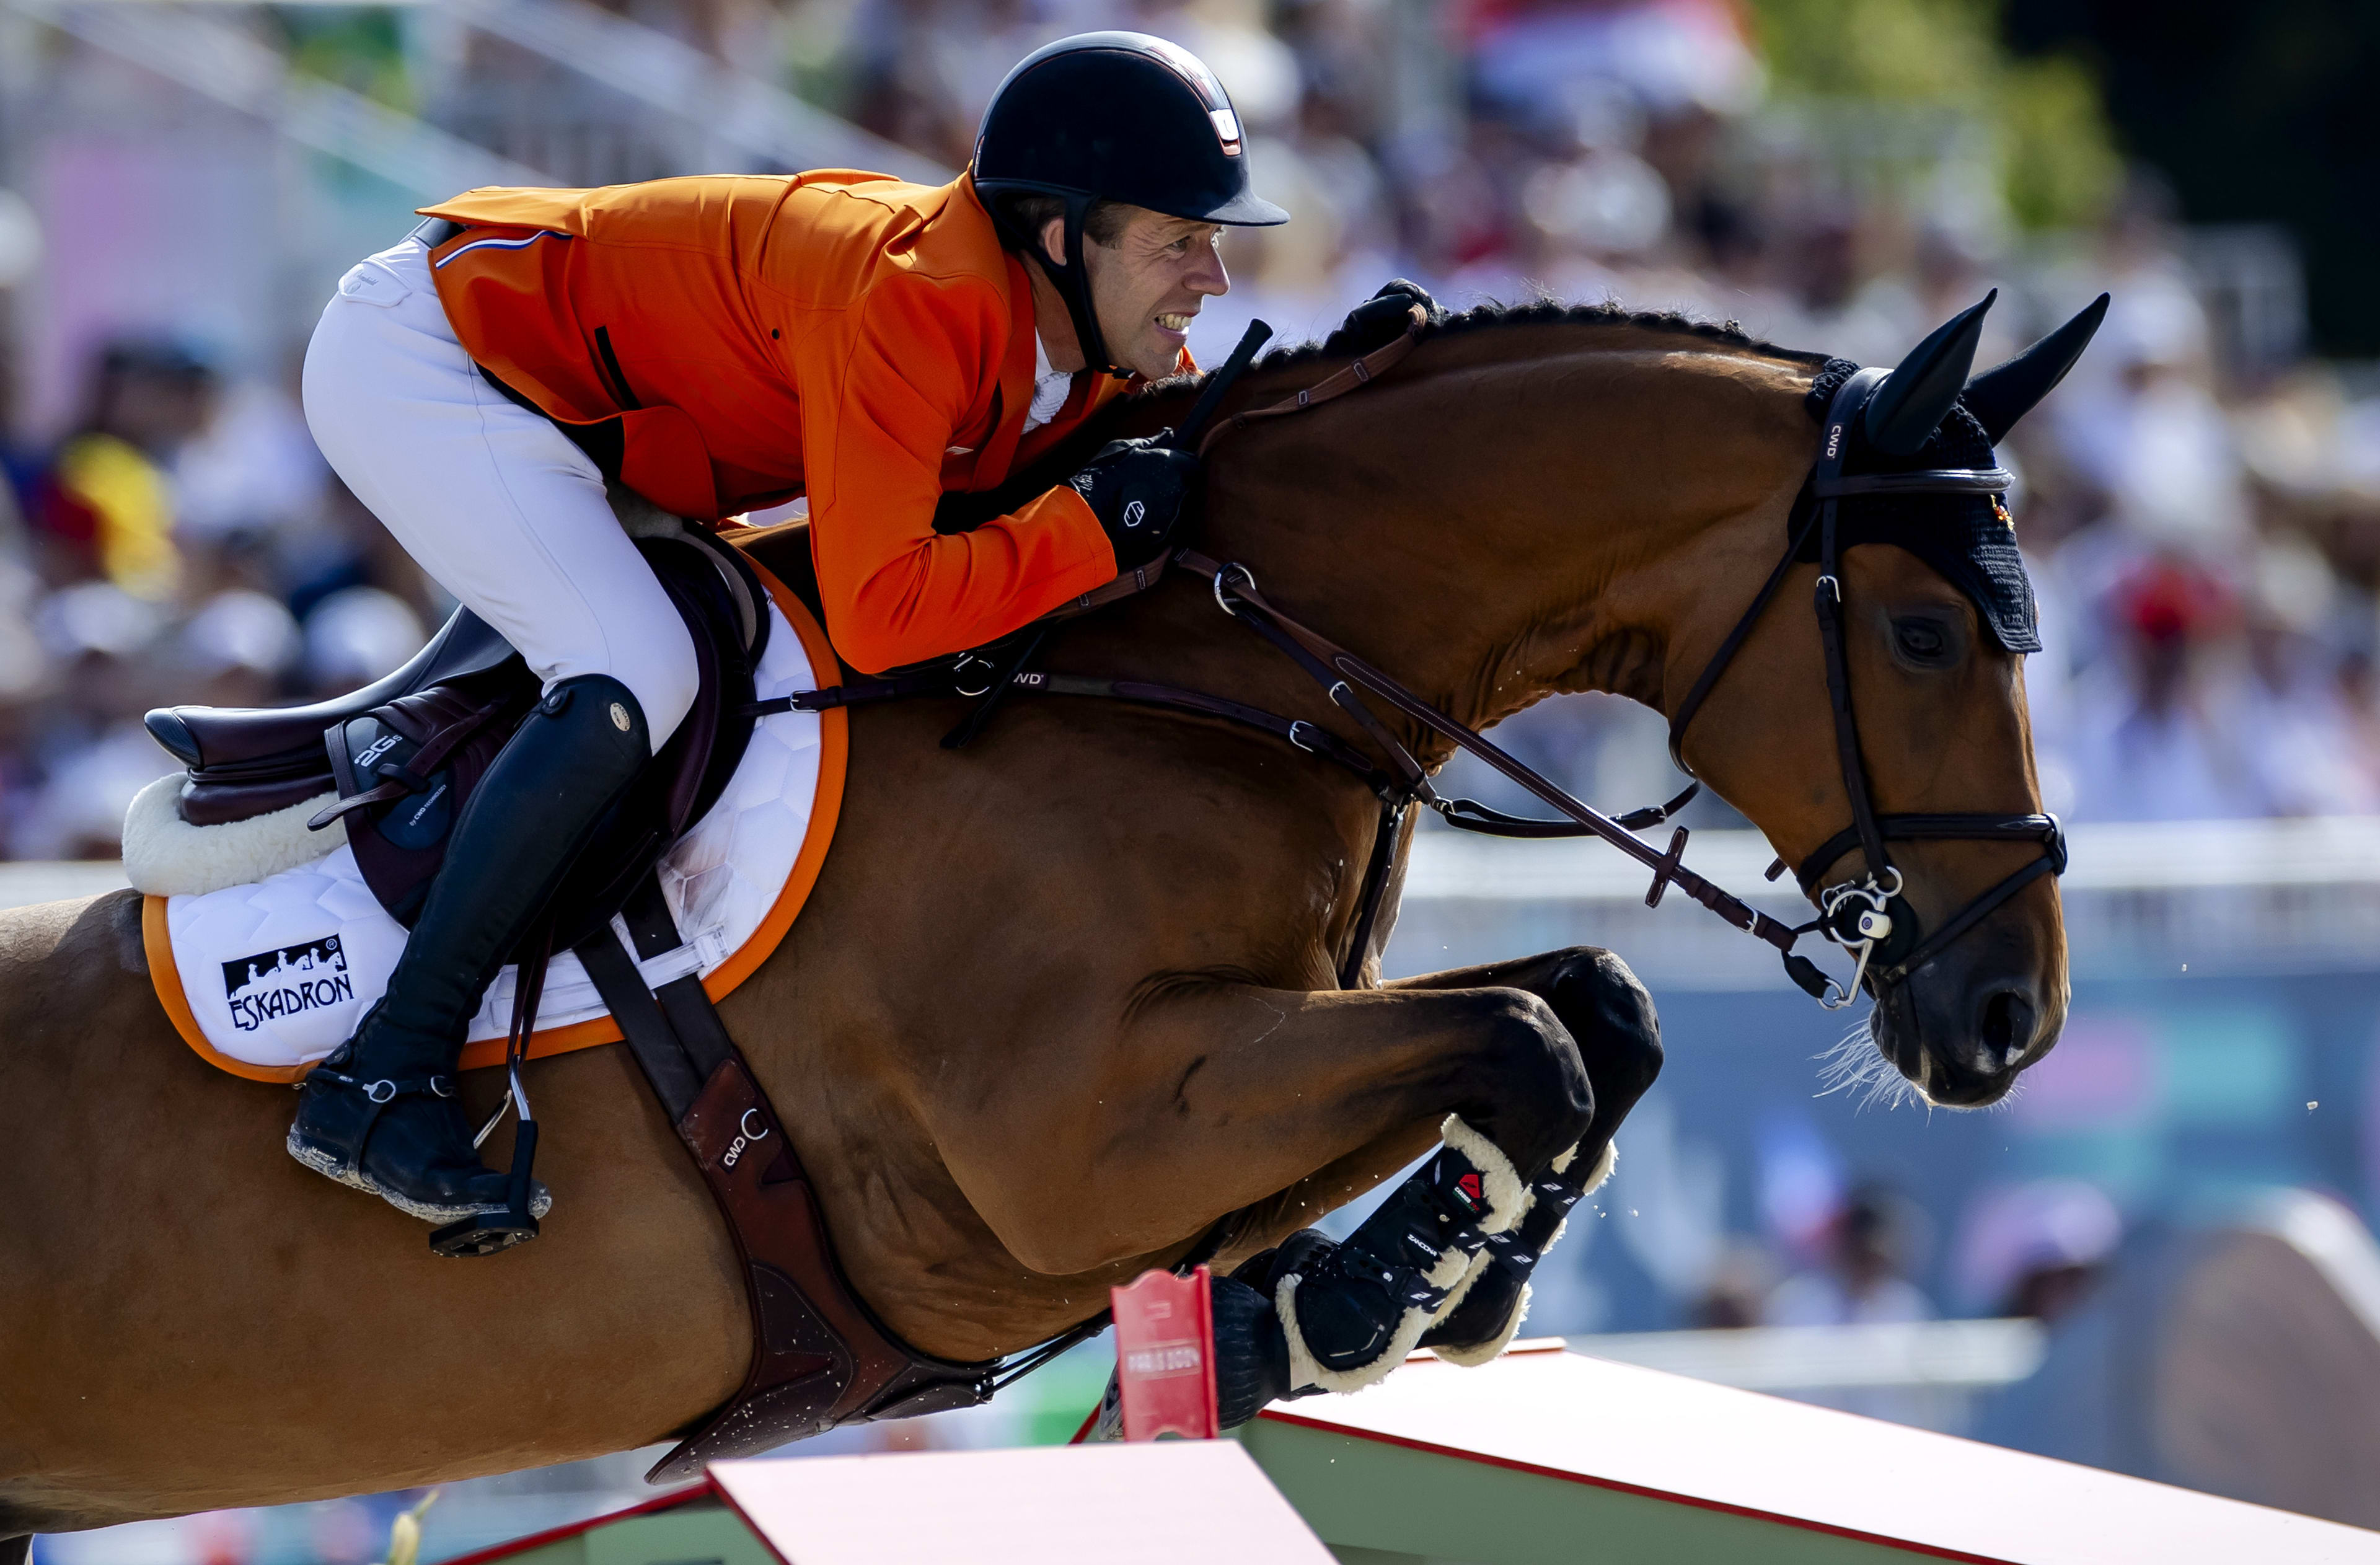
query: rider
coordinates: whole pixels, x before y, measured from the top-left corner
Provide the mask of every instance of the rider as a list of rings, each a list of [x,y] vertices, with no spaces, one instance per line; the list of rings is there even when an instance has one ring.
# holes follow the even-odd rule
[[[912,663],[988,642],[1158,556],[1196,470],[1195,457],[1142,441],[1111,442],[1068,481],[969,531],[937,532],[936,505],[945,491],[990,490],[1050,449],[1129,386],[1195,368],[1184,346],[1190,318],[1230,285],[1215,249],[1222,224],[1272,225],[1288,214],[1252,193],[1242,127],[1213,74],[1184,49],[1149,36],[1111,31],[1062,40],[1025,59],[998,89],[968,171],[939,188],[855,172],[676,178],[590,190],[478,189],[431,208],[412,237],[351,270],[316,330],[305,362],[304,400],[310,429],[335,470],[433,578],[509,639],[544,683],[545,698],[492,764],[467,807],[384,998],[308,1080],[286,1146],[298,1161],[432,1222],[504,1211],[507,1177],[482,1165],[452,1092],[458,1054],[483,992],[608,807],[679,723],[696,697],[697,660],[688,631],[606,502],[612,480],[677,516],[710,521],[805,494],[827,631],[844,660],[867,672]]]

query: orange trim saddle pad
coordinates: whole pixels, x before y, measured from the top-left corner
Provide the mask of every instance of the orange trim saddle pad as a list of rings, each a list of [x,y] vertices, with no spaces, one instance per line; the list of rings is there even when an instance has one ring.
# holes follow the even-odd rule
[[[293,1083],[340,1043],[382,990],[407,936],[365,887],[344,842],[319,860],[249,884],[195,895],[145,898],[144,940],[155,993],[186,1042],[208,1062],[249,1080]],[[723,796],[661,861],[662,888],[686,943],[642,965],[655,985],[694,971],[713,1001],[723,999],[774,952],[812,890],[834,834],[845,778],[848,714],[840,710],[765,716]],[[755,684],[762,699],[839,682],[841,668],[820,623],[798,598],[755,562],[776,613]],[[565,952],[553,957],[528,1054],[536,1058],[613,1042],[622,1036],[575,957]],[[461,1061],[467,1070],[502,1062],[515,971],[507,967],[489,988]]]

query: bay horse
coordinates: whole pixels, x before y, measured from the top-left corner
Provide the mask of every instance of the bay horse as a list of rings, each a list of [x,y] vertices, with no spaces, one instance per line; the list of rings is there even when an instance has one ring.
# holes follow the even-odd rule
[[[1348,1201],[1426,1152],[1450,1110],[1488,1132],[1526,1173],[1575,1139],[1599,1148],[1658,1068],[1649,1002],[1616,957],[1581,949],[1380,983],[1377,938],[1354,989],[1334,978],[1375,831],[1376,801],[1354,779],[1257,734],[1174,713],[1056,698],[1015,702],[964,753],[937,746],[964,709],[936,700],[855,712],[839,839],[793,933],[721,1009],[800,1146],[853,1284],[889,1328],[926,1353],[975,1361],[1023,1350],[1103,1307],[1109,1287],[1180,1256],[1224,1214],[1236,1214],[1221,1270]],[[378,1201],[334,1191],[283,1153],[291,1098],[209,1068],[177,1039],[149,983],[137,895],[121,892],[0,915],[0,1536],[442,1482],[630,1449],[679,1432],[737,1389],[749,1350],[743,1285],[708,1195],[622,1048],[540,1062],[536,1086],[556,1209],[540,1242],[497,1260],[455,1266],[427,1253],[418,1226]],[[1475,728],[1556,693],[1604,689],[1672,712],[1769,573],[1816,443],[1804,399],[1822,361],[1674,318],[1541,306],[1457,317],[1360,395],[1233,436],[1210,458],[1200,548],[1245,565],[1271,600]],[[1844,558],[1848,667],[1876,805],[1886,811],[2038,810],[2019,659],[1980,633],[1968,598],[1902,549],[1867,546]],[[1940,1100],[1989,1102],[2056,1038],[2068,998],[2064,940],[2053,881],[2008,899],[1876,1014],[1878,1047]],[[1686,758],[1793,863],[1848,819],[1815,626],[1781,608],[1760,617],[1693,722]],[[1184,576],[1069,626],[1046,666],[1210,690],[1366,741],[1300,672]],[[1900,851],[1909,903],[1930,922],[1967,904],[2036,850],[1999,842],[1919,842]],[[1307,348],[1261,362],[1227,406],[1283,398],[1347,357]],[[1192,387],[1170,383],[1124,403],[1098,436],[1152,431],[1179,419]],[[1912,662],[1895,633],[1925,623],[1948,653]],[[758,552],[790,576],[806,550],[796,533]],[[1446,743],[1395,717],[1402,740],[1436,765]],[[495,1081],[473,1079],[473,1114],[495,1101]]]

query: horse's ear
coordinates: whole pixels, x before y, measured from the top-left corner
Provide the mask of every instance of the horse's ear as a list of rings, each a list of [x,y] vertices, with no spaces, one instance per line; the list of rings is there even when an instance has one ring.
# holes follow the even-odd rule
[[[1966,381],[1981,333],[1984,316],[1998,296],[1995,288],[1981,302],[1951,319],[1921,342],[1875,391],[1866,406],[1864,424],[1869,443],[1893,456],[1910,456],[1924,445],[1957,400]]]
[[[2075,317],[2005,363],[1978,374],[1968,384],[1963,394],[1968,410],[1981,422],[1990,441],[1997,446],[2019,419],[2061,382],[2093,338],[2110,305],[2110,295],[2103,293]]]

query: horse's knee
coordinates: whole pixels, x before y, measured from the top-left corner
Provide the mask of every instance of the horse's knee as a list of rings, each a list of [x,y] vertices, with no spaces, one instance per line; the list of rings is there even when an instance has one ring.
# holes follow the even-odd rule
[[[1596,1114],[1596,1093],[1575,1038],[1551,1005],[1532,992],[1515,989],[1498,992],[1483,1022],[1478,1060],[1485,1072],[1473,1096],[1478,1106],[1463,1110],[1464,1117],[1505,1152],[1526,1177],[1585,1135]]]
[[[1623,1110],[1650,1087],[1658,1075],[1664,1058],[1657,1013],[1650,993],[1621,959],[1607,950],[1582,947],[1565,954],[1548,999],[1575,1041],[1607,1108]]]

